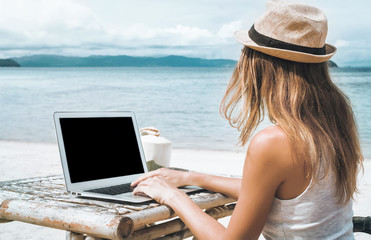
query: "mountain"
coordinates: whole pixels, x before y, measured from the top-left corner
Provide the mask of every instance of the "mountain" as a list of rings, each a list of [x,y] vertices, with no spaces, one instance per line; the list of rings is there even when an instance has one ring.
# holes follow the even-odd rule
[[[0,67],[20,67],[20,66],[17,62],[12,59],[0,59]]]
[[[329,67],[332,68],[332,67],[337,68],[338,68],[338,65],[334,62],[330,60],[327,61]]]
[[[25,57],[13,58],[23,67],[161,67],[229,67],[235,65],[237,61],[225,59],[210,59],[192,58],[181,56],[174,56],[174,55],[163,57],[153,58],[155,57],[136,57],[123,55],[115,56],[100,56],[78,57],[73,57],[54,55],[34,55]]]
[[[156,57],[136,57],[123,55],[113,56],[99,56],[77,57],[54,55],[33,55],[17,58],[0,60],[0,66],[2,66],[2,61],[4,61],[3,66],[12,66],[33,67],[231,67],[235,66],[236,62],[235,60],[225,59],[212,59],[192,58],[188,57],[171,55],[169,56],[154,58]],[[339,67],[332,61],[328,61],[329,67]]]

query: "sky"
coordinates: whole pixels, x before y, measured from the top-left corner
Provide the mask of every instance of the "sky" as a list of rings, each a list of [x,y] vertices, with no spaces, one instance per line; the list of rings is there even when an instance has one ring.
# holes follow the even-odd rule
[[[162,0],[34,0],[0,0],[0,58],[7,58],[41,54],[53,54],[71,56],[110,55],[153,56],[180,55],[212,59],[238,59],[240,52],[241,46],[233,37],[234,30],[249,29],[256,19],[264,13],[266,1],[262,0]],[[302,0],[302,2],[318,7],[327,15],[329,28],[326,42],[336,46],[338,50],[333,59],[339,66],[371,66],[371,1],[367,0],[346,1],[342,0]]]

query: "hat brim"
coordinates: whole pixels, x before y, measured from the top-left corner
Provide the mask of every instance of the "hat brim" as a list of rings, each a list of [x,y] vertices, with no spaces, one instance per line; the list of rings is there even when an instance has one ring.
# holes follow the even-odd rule
[[[243,30],[239,31],[236,31],[234,34],[235,39],[242,44],[253,49],[266,54],[272,56],[283,59],[297,62],[308,63],[319,63],[328,61],[336,52],[336,47],[329,44],[325,44],[326,54],[324,55],[318,55],[289,50],[269,47],[261,46],[257,44],[249,37],[248,30]]]

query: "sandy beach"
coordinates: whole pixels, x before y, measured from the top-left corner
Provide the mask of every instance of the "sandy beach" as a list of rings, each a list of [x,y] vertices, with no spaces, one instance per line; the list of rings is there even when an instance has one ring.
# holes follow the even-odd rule
[[[0,161],[1,165],[0,172],[0,181],[49,175],[62,174],[57,144],[18,142],[0,141]],[[231,152],[227,151],[217,151],[182,149],[173,149],[170,166],[175,167],[184,168],[196,171],[237,176],[241,176],[244,159],[244,153]],[[65,239],[65,232],[60,230],[55,230],[34,225],[17,222],[1,223],[0,232],[0,239],[15,239],[44,240],[51,239],[60,240]],[[371,160],[366,160],[364,164],[364,173],[359,175],[359,192],[354,202],[354,216],[371,216]],[[370,235],[359,233],[355,234],[356,239],[370,239]],[[228,218],[222,220],[223,224],[228,224]]]

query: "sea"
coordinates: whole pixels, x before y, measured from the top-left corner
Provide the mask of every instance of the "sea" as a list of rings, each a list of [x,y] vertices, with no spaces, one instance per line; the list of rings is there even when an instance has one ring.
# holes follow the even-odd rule
[[[58,111],[134,111],[140,128],[149,126],[158,128],[161,135],[173,143],[173,148],[180,148],[236,151],[245,151],[247,147],[240,147],[238,143],[239,131],[229,125],[228,121],[222,118],[219,112],[219,106],[233,70],[231,67],[190,68],[156,67],[82,68],[0,68],[0,140],[14,141],[56,143],[56,137],[53,120],[53,112]],[[331,75],[333,80],[350,99],[356,117],[363,151],[365,158],[371,159],[371,68],[331,68]],[[258,130],[270,125],[267,119],[260,125]]]

